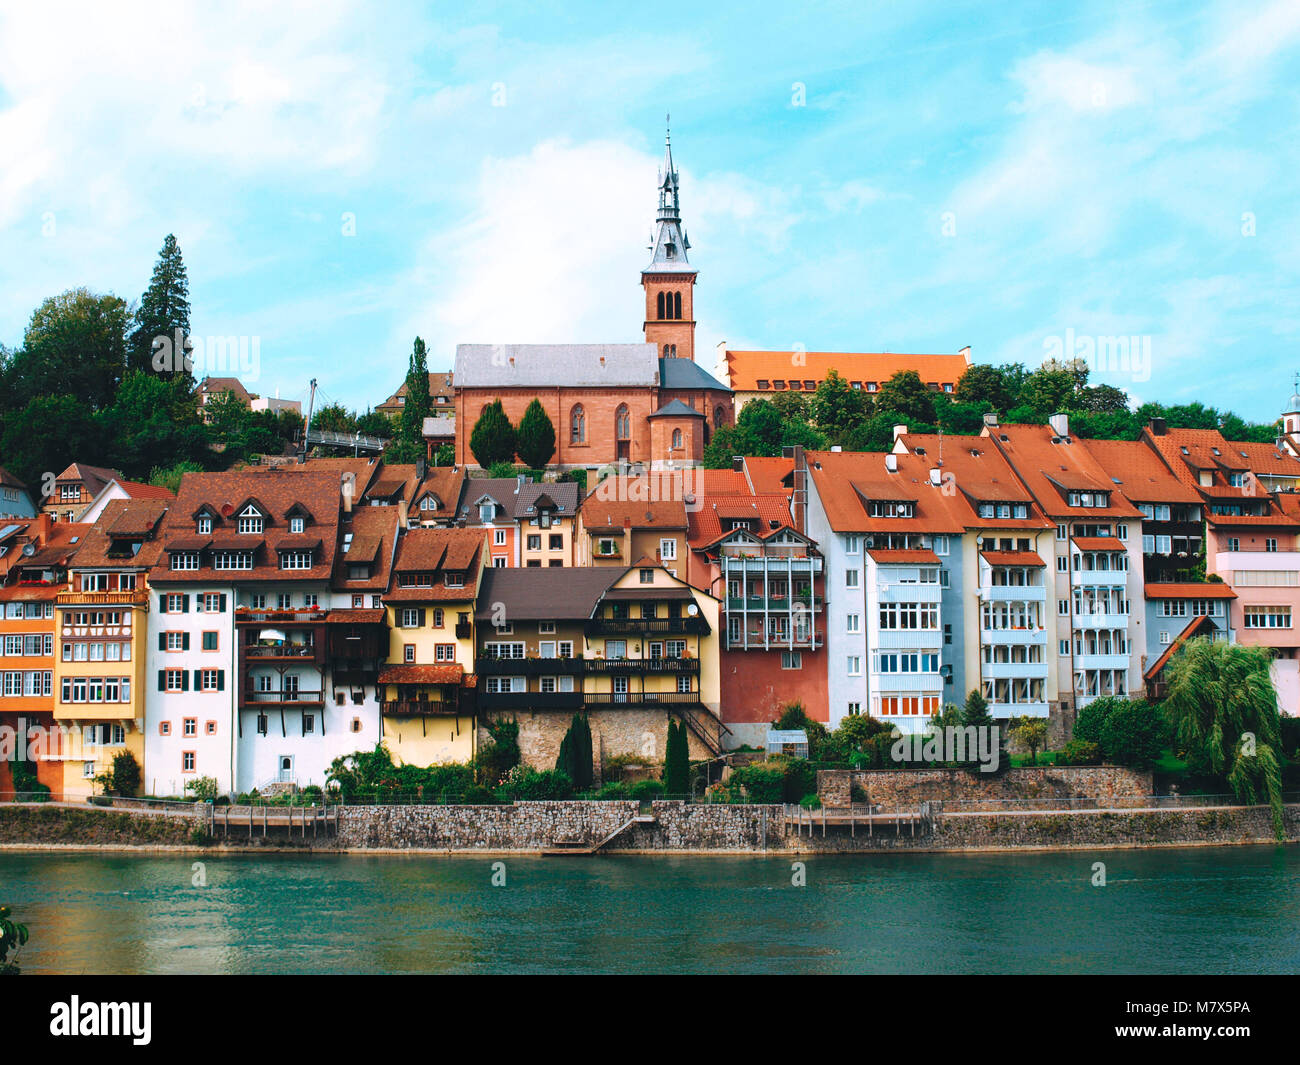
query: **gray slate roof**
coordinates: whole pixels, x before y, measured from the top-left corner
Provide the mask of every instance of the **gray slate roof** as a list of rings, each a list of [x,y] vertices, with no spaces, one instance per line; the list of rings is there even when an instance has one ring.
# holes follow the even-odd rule
[[[579,485],[575,482],[546,482],[542,483],[530,482],[518,490],[513,509],[513,516],[517,519],[527,520],[536,517],[536,511],[529,510],[540,496],[548,496],[556,505],[555,515],[572,517],[577,513],[579,498]]]
[[[504,567],[485,570],[480,587],[476,619],[491,622],[496,604],[502,604],[507,622],[541,620],[583,620],[592,616],[602,595],[625,571],[618,567],[571,568],[567,567],[515,568]]]
[[[660,357],[659,362],[661,388],[688,390],[696,389],[709,389],[727,392],[732,391],[729,387],[719,381],[691,359]]]
[[[675,399],[657,410],[649,417],[668,416],[685,416],[707,417],[702,413],[692,408],[679,399]]]
[[[654,343],[624,344],[461,344],[457,346],[454,375],[458,387],[567,387],[654,386],[659,368]]]

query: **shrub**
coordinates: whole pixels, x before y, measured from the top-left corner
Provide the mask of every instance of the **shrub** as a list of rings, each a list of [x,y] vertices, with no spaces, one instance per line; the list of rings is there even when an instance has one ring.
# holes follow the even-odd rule
[[[797,802],[810,793],[816,793],[816,770],[807,760],[791,758],[783,760],[782,770],[783,774],[782,801]]]
[[[1072,766],[1097,765],[1102,761],[1102,749],[1097,743],[1083,739],[1075,738],[1067,743],[1058,753],[1058,762],[1065,765]]]
[[[820,809],[822,805],[820,798],[816,793],[811,793],[803,796],[799,801],[799,805],[805,809],[813,810]]]
[[[569,798],[574,790],[571,778],[562,771],[554,770],[541,771],[525,766],[517,766],[508,774],[496,794],[511,801],[559,800]]]
[[[1106,720],[1112,711],[1128,700],[1113,696],[1104,696],[1095,699],[1080,709],[1077,715],[1073,731],[1073,737],[1099,744],[1102,743],[1101,733]]]
[[[199,802],[210,801],[215,801],[218,795],[219,786],[215,778],[204,776],[185,783],[185,792],[192,796],[194,800]]]
[[[1294,758],[1300,748],[1300,717],[1284,716],[1279,717],[1281,739],[1284,753]]]
[[[675,797],[686,797],[690,792],[689,741],[686,724],[670,717],[668,723],[663,779],[665,793]]]
[[[520,763],[521,754],[518,743],[519,725],[517,718],[499,718],[488,722],[486,726],[492,740],[480,748],[477,764],[482,771],[480,775],[485,784],[494,785],[507,773]]]
[[[635,800],[657,799],[664,795],[664,787],[661,781],[655,780],[642,780],[631,786],[629,790],[629,797]]]
[[[319,804],[323,802],[324,796],[323,790],[320,786],[314,785],[309,785],[299,792],[298,798],[304,805],[311,804]]]
[[[1107,759],[1117,764],[1139,769],[1151,768],[1165,744],[1165,729],[1161,717],[1150,704],[1140,700],[1124,700],[1111,710],[1101,728],[1100,746]]]
[[[490,805],[495,803],[495,799],[491,791],[483,785],[475,784],[465,790],[461,800],[464,805]]]
[[[745,800],[757,803],[781,803],[784,793],[785,772],[782,766],[769,763],[759,763],[740,767],[734,770],[727,781],[725,790],[729,800],[735,802]]]
[[[586,715],[580,712],[574,714],[571,724],[561,743],[555,767],[557,771],[563,772],[573,783],[574,788],[584,790],[591,786],[593,779],[593,744],[591,731]]]
[[[596,795],[599,800],[623,800],[632,797],[629,785],[621,781],[612,781],[604,784]]]

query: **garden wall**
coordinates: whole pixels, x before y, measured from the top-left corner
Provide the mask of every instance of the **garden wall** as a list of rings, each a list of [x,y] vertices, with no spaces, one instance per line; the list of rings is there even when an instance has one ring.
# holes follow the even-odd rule
[[[822,770],[817,773],[818,795],[827,806],[849,806],[854,784],[864,791],[869,802],[888,806],[916,806],[925,801],[987,801],[991,810],[1007,800],[1085,799],[1098,801],[1152,795],[1152,774],[1119,767],[1068,767],[1048,766],[1033,768],[1012,768],[999,776],[960,769],[885,770]]]

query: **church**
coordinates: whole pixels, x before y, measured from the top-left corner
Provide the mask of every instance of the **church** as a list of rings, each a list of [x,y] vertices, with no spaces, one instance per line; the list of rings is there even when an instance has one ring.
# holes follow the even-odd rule
[[[510,422],[516,426],[533,398],[540,400],[557,432],[552,466],[593,469],[620,462],[652,469],[672,469],[699,462],[714,430],[734,420],[733,392],[695,362],[694,290],[697,272],[688,260],[689,243],[681,221],[678,174],[674,165],[668,136],[658,191],[658,208],[649,264],[640,272],[645,301],[642,343],[580,344],[459,344],[455,357],[456,407],[456,463],[474,465],[469,437],[483,410],[499,397]]]

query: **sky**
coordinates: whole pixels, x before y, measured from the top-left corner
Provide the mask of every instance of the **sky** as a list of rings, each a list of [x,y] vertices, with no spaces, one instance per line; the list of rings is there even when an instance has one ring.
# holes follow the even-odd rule
[[[457,343],[633,342],[641,340],[641,289],[668,112],[696,286],[697,361],[712,370],[716,347],[952,353],[969,344],[976,362],[1037,364],[1056,351],[1095,352],[1093,380],[1125,387],[1134,401],[1203,402],[1266,422],[1280,414],[1300,366],[1300,3],[1006,3],[645,5],[505,3],[70,4],[0,0],[0,343],[14,348],[39,301],[78,285],[138,301],[167,232],[176,234],[188,269],[194,335],[249,338],[249,390],[305,400],[313,376],[318,399],[364,411],[400,385],[415,335],[427,340],[431,370],[451,368]],[[1124,361],[1106,338],[1137,337]]]

